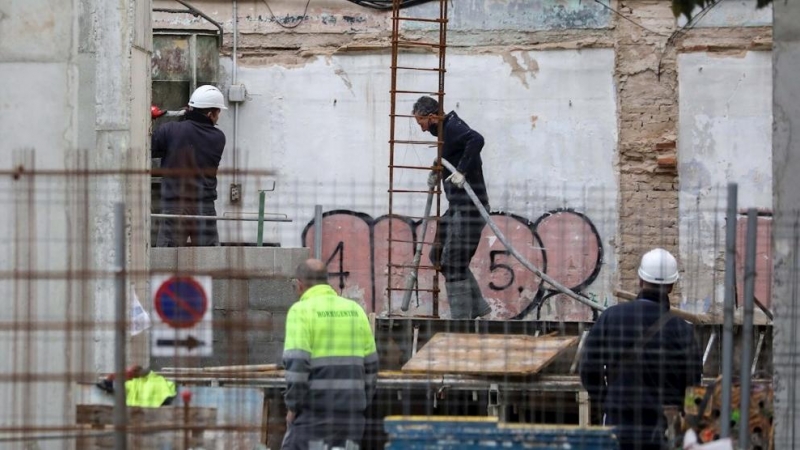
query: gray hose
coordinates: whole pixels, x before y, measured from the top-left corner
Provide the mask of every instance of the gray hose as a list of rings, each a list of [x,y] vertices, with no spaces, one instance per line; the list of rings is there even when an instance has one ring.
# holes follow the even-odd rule
[[[422,249],[426,234],[428,221],[432,207],[433,193],[436,187],[431,187],[428,193],[426,204],[421,226],[422,226],[421,236],[416,245],[415,253],[412,265],[412,270],[407,277],[404,289],[403,298],[401,308],[404,312],[408,310],[411,298],[412,290],[417,281],[418,275],[418,269],[421,259]]]
[[[468,183],[465,180],[464,189],[478,209],[481,215],[500,241],[504,244],[508,251],[524,266],[560,292],[575,300],[584,304],[598,311],[603,311],[607,309],[588,298],[578,294],[566,287],[562,285],[537,268],[515,249],[510,244],[504,235],[497,226],[491,219],[488,213]],[[445,159],[441,159],[441,164],[453,173],[457,172],[457,169]]]

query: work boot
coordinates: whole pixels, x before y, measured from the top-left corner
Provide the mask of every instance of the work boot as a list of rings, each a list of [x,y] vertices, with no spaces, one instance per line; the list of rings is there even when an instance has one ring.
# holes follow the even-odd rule
[[[470,281],[471,293],[471,318],[479,318],[488,315],[492,310],[490,305],[486,301],[483,296],[479,285],[471,270],[468,272],[468,276],[467,280]]]
[[[472,283],[469,279],[452,282],[446,282],[447,297],[449,302],[450,307],[451,319],[472,319]]]

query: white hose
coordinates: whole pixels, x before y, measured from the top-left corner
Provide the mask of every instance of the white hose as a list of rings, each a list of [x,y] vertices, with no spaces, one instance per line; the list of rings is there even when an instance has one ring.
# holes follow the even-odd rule
[[[432,207],[433,194],[435,187],[429,190],[421,226],[422,228],[421,237],[417,243],[414,258],[412,264],[412,270],[407,277],[405,285],[401,308],[402,311],[407,311],[409,307],[413,287],[415,286],[418,276],[418,269],[421,259],[422,249],[428,226],[427,227],[428,221]]]
[[[607,309],[588,298],[578,294],[566,287],[562,285],[537,268],[515,249],[510,244],[504,235],[493,221],[481,202],[468,183],[465,181],[463,188],[478,209],[481,215],[500,241],[504,244],[508,251],[524,266],[560,292],[577,301],[599,311],[603,311]],[[441,163],[449,170],[454,173],[458,170],[445,159],[441,159]]]

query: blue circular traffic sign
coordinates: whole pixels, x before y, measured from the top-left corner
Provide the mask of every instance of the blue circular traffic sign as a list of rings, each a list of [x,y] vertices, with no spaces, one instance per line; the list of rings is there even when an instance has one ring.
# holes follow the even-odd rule
[[[168,325],[174,328],[191,328],[202,320],[208,308],[208,298],[202,286],[194,279],[190,277],[172,277],[163,282],[156,292],[154,300],[156,311],[161,319]]]

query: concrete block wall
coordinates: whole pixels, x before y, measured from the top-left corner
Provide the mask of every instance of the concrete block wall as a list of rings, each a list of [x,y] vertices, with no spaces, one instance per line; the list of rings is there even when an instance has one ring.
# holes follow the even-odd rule
[[[151,367],[193,367],[227,365],[279,363],[283,348],[286,313],[297,298],[291,283],[296,266],[309,257],[309,250],[304,248],[242,247],[190,247],[184,248],[151,248],[151,268],[154,273],[166,273],[184,275],[212,275],[214,343],[213,356],[178,360],[168,357],[151,358]],[[145,308],[154,311],[151,298]]]

